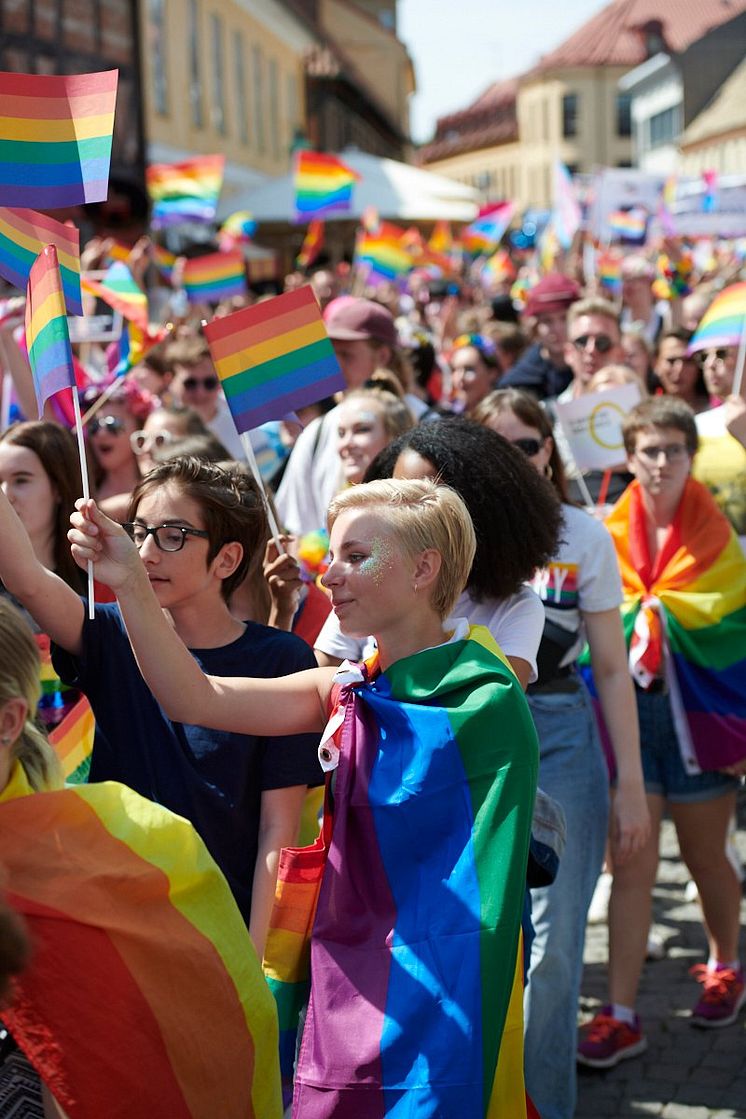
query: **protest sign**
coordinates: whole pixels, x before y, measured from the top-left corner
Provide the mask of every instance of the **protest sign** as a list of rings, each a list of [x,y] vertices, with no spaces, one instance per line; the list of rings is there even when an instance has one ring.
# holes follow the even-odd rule
[[[624,416],[640,401],[641,395],[637,385],[625,384],[606,391],[584,395],[566,403],[557,403],[556,408],[558,419],[571,450],[576,466],[581,470],[604,470],[622,464],[626,457],[622,438],[621,427]]]

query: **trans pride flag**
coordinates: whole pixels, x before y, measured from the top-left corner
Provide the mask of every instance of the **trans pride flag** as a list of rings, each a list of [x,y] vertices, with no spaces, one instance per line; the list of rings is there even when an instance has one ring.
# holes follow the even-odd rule
[[[670,682],[673,713],[682,755],[690,771],[718,769],[746,758],[746,565],[737,538],[704,485],[689,478],[679,509],[654,564],[649,557],[641,488],[636,481],[630,485],[605,522],[614,539],[624,587],[623,619],[630,650],[630,670],[642,686],[661,672],[666,644],[670,651]]]
[[[525,1119],[529,1113],[523,1081],[522,962],[519,951],[527,856],[538,764],[536,735],[524,695],[486,629],[462,623],[449,643],[400,660],[378,676],[370,664],[341,691],[342,721],[335,781],[333,830],[311,938],[311,996],[296,1073],[293,1115],[298,1119],[380,1119],[397,1116]]]
[[[108,1119],[166,1117],[174,1119],[281,1119],[276,1014],[246,929],[226,883],[191,824],[115,782],[33,793],[18,763],[0,799],[0,842],[9,904],[26,919],[34,946],[32,962],[18,981],[11,1005],[3,1010],[3,1019],[70,1119],[85,1119],[105,1113]]]

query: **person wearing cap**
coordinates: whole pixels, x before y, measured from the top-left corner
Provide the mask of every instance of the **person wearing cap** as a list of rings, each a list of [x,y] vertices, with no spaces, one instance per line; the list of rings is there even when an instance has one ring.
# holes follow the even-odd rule
[[[567,337],[567,313],[570,306],[580,298],[580,289],[573,280],[559,273],[549,273],[530,289],[523,317],[532,322],[532,332],[535,342],[500,380],[498,388],[519,388],[529,391],[541,399],[556,397],[571,383],[573,374],[565,358],[565,345]]]
[[[339,457],[337,451],[337,409],[335,408],[308,425],[300,435],[294,447],[276,497],[276,505],[281,520],[289,531],[300,535],[314,531],[325,525],[327,507],[341,486]],[[397,347],[397,334],[393,316],[386,308],[370,300],[349,296],[342,296],[329,303],[324,312],[325,325],[335,351],[348,391],[363,387],[380,367],[390,369],[401,378],[404,368]],[[427,405],[407,392],[405,401],[417,417]]]

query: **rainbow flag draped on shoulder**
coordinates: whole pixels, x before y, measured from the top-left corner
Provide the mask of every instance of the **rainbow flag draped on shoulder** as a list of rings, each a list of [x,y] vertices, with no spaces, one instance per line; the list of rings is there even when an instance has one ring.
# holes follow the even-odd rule
[[[624,588],[623,619],[630,650],[630,669],[642,687],[662,672],[668,652],[668,679],[675,722],[685,765],[690,771],[718,769],[746,758],[746,563],[737,538],[704,485],[689,478],[674,522],[654,563],[649,558],[641,487],[633,481],[605,522],[615,542]]]
[[[407,1114],[423,1119],[522,1119],[531,1114],[523,1082],[522,963],[519,947],[527,858],[538,763],[536,735],[523,692],[486,629],[462,624],[448,643],[402,660],[376,676],[374,665],[351,671],[327,731],[337,724],[338,764],[333,781],[333,830],[311,935],[311,994],[295,1078],[294,1119],[374,1119]]]
[[[0,799],[0,846],[8,901],[26,920],[34,947],[31,963],[19,980],[3,1019],[70,1119],[86,1119],[104,1114],[110,1119],[281,1119],[276,1013],[247,932],[226,883],[190,823],[118,784],[83,785],[33,794],[18,763]]]

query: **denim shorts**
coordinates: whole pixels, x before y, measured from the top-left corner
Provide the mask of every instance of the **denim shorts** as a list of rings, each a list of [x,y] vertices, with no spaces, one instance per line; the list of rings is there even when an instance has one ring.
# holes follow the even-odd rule
[[[669,695],[665,693],[647,693],[636,687],[636,694],[640,729],[641,755],[645,789],[648,794],[661,796],[672,803],[696,803],[711,800],[738,789],[740,783],[738,779],[717,771],[705,771],[699,774],[690,775],[686,771],[682,761],[674,725]]]

